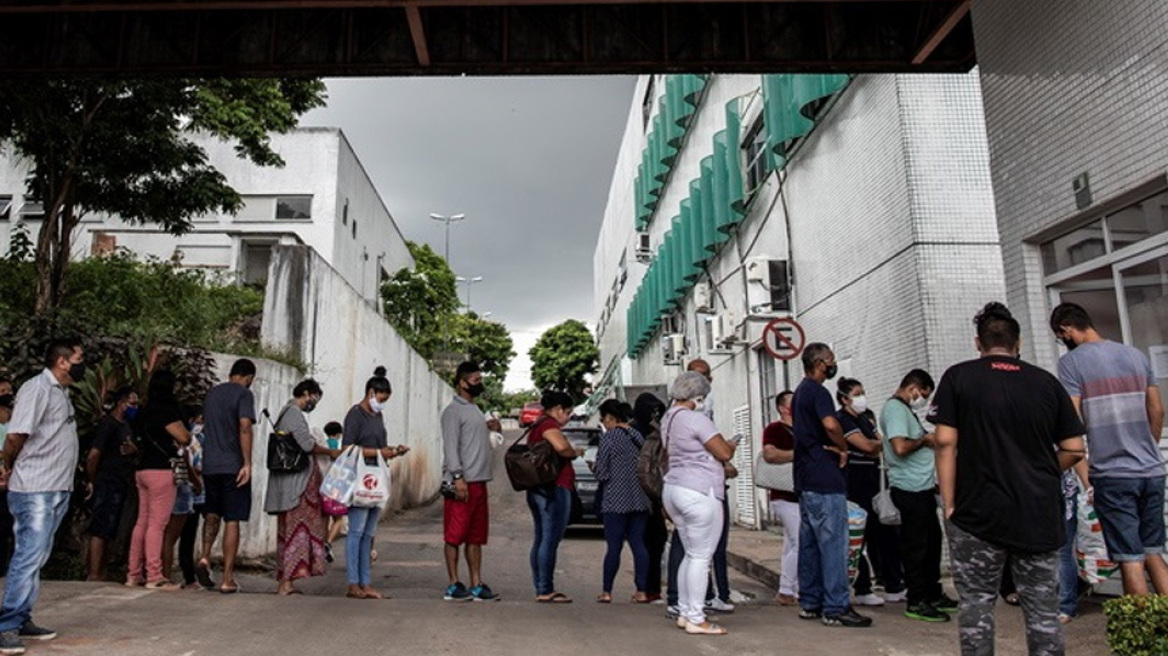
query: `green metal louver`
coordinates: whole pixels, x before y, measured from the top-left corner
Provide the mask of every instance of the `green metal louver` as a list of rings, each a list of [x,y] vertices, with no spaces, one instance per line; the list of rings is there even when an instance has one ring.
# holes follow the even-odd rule
[[[787,156],[793,143],[813,130],[815,112],[820,101],[830,96],[846,86],[850,78],[843,74],[820,75],[816,74],[779,74],[763,76],[762,87],[764,102],[764,120],[767,131],[768,160],[772,171],[785,167]]]

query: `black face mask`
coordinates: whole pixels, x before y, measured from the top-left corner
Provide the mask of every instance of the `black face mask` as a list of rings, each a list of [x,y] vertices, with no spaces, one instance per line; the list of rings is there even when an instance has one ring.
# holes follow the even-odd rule
[[[0,407],[9,408],[13,408],[14,404],[14,398],[15,398],[13,394],[5,394],[0,396]]]
[[[831,379],[835,378],[838,372],[838,365],[834,364],[827,367],[825,373],[827,379]]]
[[[69,375],[75,384],[84,381],[86,370],[86,365],[83,363],[71,363],[69,371]]]
[[[1078,346],[1072,339],[1068,338],[1062,338],[1061,340],[1062,342],[1068,350],[1068,351],[1073,350]]]
[[[479,384],[468,385],[466,390],[472,397],[476,397],[480,396],[484,393],[485,389],[485,385],[482,383],[477,383]]]

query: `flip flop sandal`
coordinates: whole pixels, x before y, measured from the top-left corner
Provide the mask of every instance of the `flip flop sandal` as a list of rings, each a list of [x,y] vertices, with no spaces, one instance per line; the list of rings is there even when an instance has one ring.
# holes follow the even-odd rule
[[[238,585],[231,587],[220,587],[219,590],[221,594],[235,594],[241,592],[241,587]]]
[[[630,602],[634,604],[650,604],[652,600],[647,597],[642,599],[638,599],[635,595],[630,598]]]
[[[199,585],[206,589],[213,589],[215,586],[211,577],[211,573],[209,564],[205,562],[200,562],[196,567],[196,578]]]
[[[726,629],[715,623],[709,623],[705,626],[687,622],[685,629],[686,633],[692,635],[727,635]]]
[[[602,594],[597,596],[596,603],[605,604],[609,604],[613,601],[611,595],[606,594]]]
[[[562,593],[557,592],[546,598],[541,598],[537,597],[537,602],[540,603],[563,604],[573,603],[571,599]]]

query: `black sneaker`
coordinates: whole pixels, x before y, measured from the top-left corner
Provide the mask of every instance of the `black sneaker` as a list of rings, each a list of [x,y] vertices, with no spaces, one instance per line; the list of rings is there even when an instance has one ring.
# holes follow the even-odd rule
[[[57,632],[37,625],[33,621],[29,620],[19,629],[18,636],[23,639],[44,641],[51,640],[57,637]]]
[[[210,590],[215,588],[215,584],[211,576],[210,566],[205,562],[201,562],[196,565],[196,578],[198,583],[205,589]]]
[[[497,601],[501,600],[501,596],[498,594],[493,592],[489,586],[485,584],[481,584],[469,590],[474,601]]]
[[[932,604],[936,609],[945,613],[956,613],[959,609],[959,602],[951,598],[944,594],[942,594],[939,598],[933,601]]]
[[[445,601],[453,601],[468,602],[474,600],[471,593],[462,582],[457,582],[447,587],[443,597]]]
[[[811,609],[801,608],[798,615],[800,619],[809,620],[821,619],[823,615],[821,609]]]
[[[929,622],[946,622],[950,620],[950,616],[945,612],[928,603],[915,603],[908,606],[905,612],[905,616],[909,618]]]
[[[26,649],[24,643],[20,638],[17,631],[8,631],[0,632],[0,654],[7,656],[16,656],[25,653]]]
[[[824,614],[821,621],[826,626],[836,626],[852,628],[863,628],[871,626],[873,620],[869,617],[863,616],[855,612],[853,608],[849,606],[845,612],[833,615],[829,614]]]
[[[331,564],[335,562],[335,558],[331,542],[325,542],[325,555],[326,563]]]

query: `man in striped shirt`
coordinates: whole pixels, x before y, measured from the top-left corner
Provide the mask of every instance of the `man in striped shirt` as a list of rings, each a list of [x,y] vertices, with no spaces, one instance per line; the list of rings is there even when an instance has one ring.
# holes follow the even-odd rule
[[[56,637],[56,633],[33,623],[31,617],[39,592],[40,571],[50,557],[54,535],[66,513],[79,459],[79,446],[74,410],[67,387],[84,379],[85,368],[81,346],[76,341],[53,341],[47,351],[44,371],[20,387],[4,447],[0,478],[8,483],[8,505],[13,516],[16,547],[6,576],[0,619],[0,655],[24,654],[23,639],[48,640]]]
[[[1168,594],[1168,566],[1162,558],[1165,548],[1164,500],[1165,496],[1165,464],[1159,448],[1164,412],[1156,380],[1147,357],[1138,349],[1103,338],[1095,328],[1088,313],[1078,304],[1064,303],[1053,309],[1049,325],[1068,350],[1057,365],[1060,379],[1086,425],[1090,483],[1094,490],[1094,503],[1111,559],[1120,563],[1125,595],[1147,595],[1146,572],[1158,593]]]

